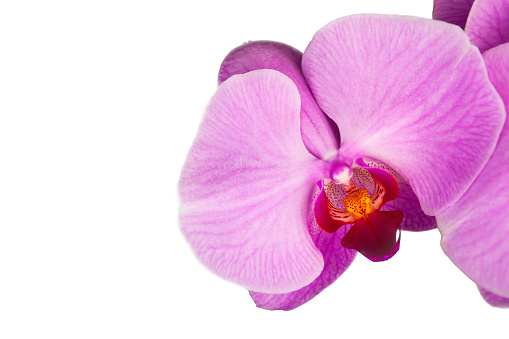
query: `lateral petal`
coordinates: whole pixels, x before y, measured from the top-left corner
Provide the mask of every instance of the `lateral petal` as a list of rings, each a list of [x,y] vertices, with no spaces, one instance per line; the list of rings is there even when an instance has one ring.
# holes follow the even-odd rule
[[[318,106],[312,94],[302,73],[301,65],[302,53],[289,45],[271,41],[254,41],[243,44],[231,51],[223,61],[219,73],[219,84],[234,75],[260,69],[271,69],[279,71],[289,77],[296,85],[301,98],[301,108],[300,113],[302,138],[307,149],[318,158],[324,158],[330,151],[337,151],[339,144],[339,132],[337,126]]]
[[[464,29],[471,7],[475,0],[434,0],[433,12],[432,15],[433,19],[442,21],[457,25]]]
[[[409,17],[374,15],[356,15],[335,20],[317,32],[304,54],[302,64],[304,74],[319,106],[338,124],[341,135],[340,155],[352,162],[358,157],[367,156],[387,164],[403,176],[417,196],[425,213],[433,216],[458,200],[483,168],[494,148],[505,118],[503,104],[488,79],[482,58],[462,30],[455,26],[438,21]]]
[[[473,44],[477,46],[482,53],[501,44],[509,42],[509,0],[476,0],[473,5],[465,27],[465,31]]]
[[[470,278],[479,285],[500,297],[509,298],[509,209],[509,171],[509,123],[506,122],[495,151],[486,166],[470,188],[458,202],[441,213],[437,217],[437,226],[442,236],[441,245],[446,255]],[[507,109],[509,109],[509,56],[509,42],[490,50],[484,54],[484,58],[490,78],[504,101]]]
[[[322,255],[310,237],[306,221],[308,202],[314,184],[326,174],[326,164],[314,157],[306,150],[299,132],[300,99],[296,86],[288,77],[274,70],[260,70],[232,77],[220,86],[208,106],[194,142],[185,162],[179,183],[181,229],[198,258],[212,271],[222,277],[254,291],[270,293],[284,293],[296,290],[311,283],[321,272],[324,264]]]

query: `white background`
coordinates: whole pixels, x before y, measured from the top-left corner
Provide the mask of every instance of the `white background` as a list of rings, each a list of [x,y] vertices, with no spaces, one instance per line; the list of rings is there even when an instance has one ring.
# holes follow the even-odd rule
[[[316,30],[337,17],[358,13],[392,13],[431,17],[432,0],[280,1],[275,0],[243,1],[88,1],[8,1],[0,7],[0,338],[420,338],[507,338],[508,311],[492,308],[485,304],[474,285],[441,253],[438,230],[418,234],[404,233],[400,252],[388,262],[373,263],[359,256],[347,272],[334,284],[309,303],[291,312],[271,312],[257,309],[245,290],[215,277],[196,260],[178,229],[176,186],[183,161],[193,139],[206,104],[216,88],[218,67],[228,51],[248,40],[268,39],[285,42],[303,51]]]

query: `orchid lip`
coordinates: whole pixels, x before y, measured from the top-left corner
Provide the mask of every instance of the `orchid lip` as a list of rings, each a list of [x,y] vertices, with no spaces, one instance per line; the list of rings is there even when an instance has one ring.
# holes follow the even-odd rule
[[[352,179],[354,175],[352,168],[344,161],[340,160],[339,156],[329,163],[331,180],[326,183],[323,179],[319,184],[320,192],[314,207],[315,218],[318,225],[326,232],[333,233],[343,226],[349,224],[354,224],[350,230],[343,239],[342,245],[347,248],[356,250],[372,261],[383,261],[392,257],[399,250],[400,236],[400,225],[403,219],[403,213],[399,211],[380,211],[385,202],[396,199],[398,195],[398,182],[391,173],[379,168],[369,168],[362,159],[355,160],[355,165],[368,172],[374,184],[374,189],[371,195],[367,192],[366,188],[358,188]],[[346,198],[332,202],[327,193],[338,188],[342,191]]]

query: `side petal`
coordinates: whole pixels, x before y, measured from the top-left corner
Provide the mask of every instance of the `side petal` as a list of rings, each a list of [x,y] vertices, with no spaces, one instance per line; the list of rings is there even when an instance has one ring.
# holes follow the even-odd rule
[[[492,293],[485,289],[480,287],[478,287],[481,295],[487,303],[491,305],[492,306],[502,308],[509,308],[509,298],[505,298]]]
[[[289,77],[296,85],[301,98],[301,132],[304,143],[309,152],[319,158],[324,158],[330,151],[336,151],[339,147],[339,131],[337,125],[324,114],[318,106],[312,94],[302,73],[301,66],[302,53],[289,45],[270,41],[252,41],[244,44],[231,51],[223,61],[219,73],[219,84],[234,75],[260,69],[271,69],[279,71]]]
[[[464,29],[471,7],[475,0],[434,0],[433,12],[432,15],[433,19],[442,21],[457,25]]]
[[[270,70],[260,70],[233,77],[220,86],[209,104],[195,140],[184,164],[179,184],[181,229],[198,258],[216,274],[251,290],[270,293],[284,293],[298,289],[312,282],[321,272],[324,264],[322,255],[313,242],[309,234],[306,221],[308,200],[315,182],[326,174],[326,166],[307,151],[303,144],[299,131],[299,118],[300,102],[298,92],[293,82],[281,73]]]
[[[495,151],[486,166],[470,188],[458,202],[437,216],[437,226],[442,236],[441,245],[446,255],[470,278],[479,285],[500,297],[509,298],[509,208],[509,171],[509,123],[506,122]],[[484,57],[490,78],[504,101],[509,110],[509,56],[509,44],[505,44],[485,52]]]
[[[322,253],[324,260],[324,268],[320,275],[310,284],[296,291],[283,294],[270,294],[254,292],[249,292],[257,307],[269,310],[291,310],[302,305],[312,299],[339,278],[346,270],[355,258],[357,251],[345,248],[341,245],[341,241],[344,236],[349,230],[351,226],[344,226],[336,232],[331,234],[324,231],[317,225],[313,212],[313,208],[321,190],[319,187],[315,186],[314,193],[311,198],[308,210],[308,224],[309,232],[316,246]]]
[[[336,122],[341,132],[340,154],[344,160],[353,162],[355,158],[366,156],[382,161],[392,167],[406,179],[418,198],[425,213],[433,216],[458,200],[482,169],[493,151],[505,118],[502,102],[488,79],[482,58],[460,28],[438,21],[408,17],[373,15],[358,15],[338,19],[316,33],[303,56],[303,71],[316,100],[324,112]]]
[[[404,216],[400,226],[401,230],[410,231],[424,231],[436,228],[436,221],[435,217],[426,215],[422,210],[418,199],[410,186],[404,178],[392,168],[381,162],[374,159],[365,159],[367,167],[374,168],[372,167],[383,169],[392,175],[396,180],[398,184],[398,195],[396,199],[388,201],[382,206],[382,211],[389,211],[398,210],[403,212]],[[374,191],[374,187],[370,182],[370,177],[367,172],[365,166],[360,166],[358,161],[356,161],[358,167],[354,167],[354,179],[359,180],[358,187],[366,187],[371,196]]]
[[[492,48],[504,43],[509,42],[509,0],[476,0],[472,8],[466,24],[465,31],[473,44],[477,46],[482,53]]]

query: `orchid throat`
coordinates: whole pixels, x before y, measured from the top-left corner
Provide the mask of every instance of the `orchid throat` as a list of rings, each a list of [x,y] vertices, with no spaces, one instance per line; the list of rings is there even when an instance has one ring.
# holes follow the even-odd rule
[[[402,211],[381,211],[382,206],[388,201],[396,199],[398,195],[398,182],[390,173],[381,168],[370,167],[362,160],[358,159],[356,163],[358,169],[357,173],[363,173],[372,180],[374,188],[371,197],[366,188],[359,189],[352,179],[354,175],[351,167],[342,162],[335,160],[330,163],[330,175],[332,179],[326,184],[324,180],[318,182],[320,192],[314,205],[314,214],[318,226],[327,232],[332,233],[338,230],[343,225],[354,224],[344,237],[341,243],[344,247],[356,250],[372,261],[382,261],[391,258],[399,249],[400,238],[399,233],[403,215]],[[340,200],[344,208],[336,205],[340,205],[339,200],[332,202],[327,193],[335,190],[343,190],[347,197]]]

